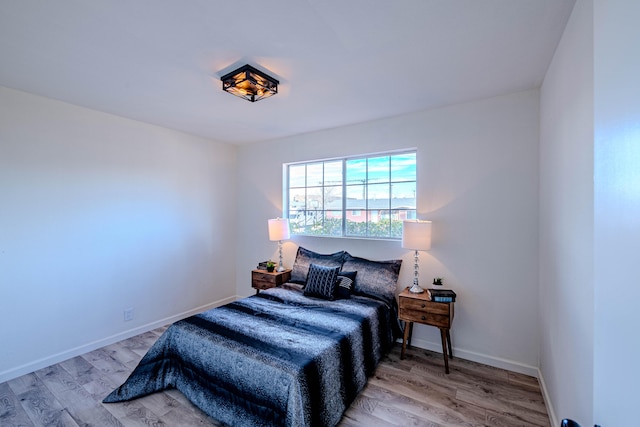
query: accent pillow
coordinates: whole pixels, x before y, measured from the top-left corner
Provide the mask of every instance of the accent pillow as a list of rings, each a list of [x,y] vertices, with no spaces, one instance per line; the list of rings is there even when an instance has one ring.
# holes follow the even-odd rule
[[[335,299],[335,294],[338,283],[337,282],[337,278],[340,267],[330,267],[314,264],[310,264],[306,285],[304,289],[304,295],[314,297],[330,300]]]
[[[312,264],[334,267],[341,267],[344,259],[345,252],[342,251],[331,254],[321,254],[312,251],[299,246],[295,261],[292,269],[290,281],[294,283],[305,284],[307,280],[310,265]]]
[[[347,299],[351,297],[353,286],[356,279],[357,271],[341,271],[338,275],[337,280],[336,299]]]
[[[345,261],[342,268],[348,271],[357,271],[357,277],[354,284],[353,293],[377,298],[391,304],[395,301],[396,286],[402,260],[374,261],[362,258],[352,256],[346,252],[345,257]]]

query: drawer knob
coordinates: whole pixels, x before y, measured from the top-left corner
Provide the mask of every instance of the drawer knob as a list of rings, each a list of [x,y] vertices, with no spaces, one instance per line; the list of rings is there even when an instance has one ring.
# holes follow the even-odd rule
[[[424,320],[422,321],[426,320],[426,318],[423,314],[423,316],[421,316],[421,320]]]
[[[425,308],[426,306],[426,304],[424,303],[422,303],[421,308]]]

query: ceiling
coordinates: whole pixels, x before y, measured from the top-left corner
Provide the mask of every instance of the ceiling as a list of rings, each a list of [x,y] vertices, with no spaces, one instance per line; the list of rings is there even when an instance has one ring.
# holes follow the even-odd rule
[[[410,113],[417,111],[539,87],[572,9],[575,0],[251,0],[228,2],[205,0],[55,0],[0,0],[0,85],[121,116],[234,144],[250,143]],[[281,82],[278,95],[252,104],[222,91],[220,77],[246,62],[272,75]]]

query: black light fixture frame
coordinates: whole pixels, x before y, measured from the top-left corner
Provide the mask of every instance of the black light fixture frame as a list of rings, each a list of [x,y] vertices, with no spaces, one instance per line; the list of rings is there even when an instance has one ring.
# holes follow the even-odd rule
[[[251,102],[256,102],[262,99],[273,96],[278,93],[278,87],[279,81],[263,72],[248,64],[228,73],[221,77],[223,91],[247,100]],[[250,93],[245,95],[240,94],[234,91],[238,82],[233,78],[241,73],[244,73],[244,79],[240,82],[248,81],[254,90]],[[260,96],[255,88],[258,86],[264,88],[267,94],[266,96]],[[256,75],[264,79],[263,85],[255,79],[252,75]]]

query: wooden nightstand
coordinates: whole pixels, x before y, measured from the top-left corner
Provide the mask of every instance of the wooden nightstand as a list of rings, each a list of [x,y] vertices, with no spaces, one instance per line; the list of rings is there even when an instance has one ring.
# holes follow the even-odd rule
[[[268,289],[273,287],[278,286],[290,280],[291,274],[291,269],[288,269],[282,272],[269,272],[265,270],[260,270],[256,269],[252,271],[252,279],[251,286],[256,289],[256,293],[259,293],[260,290]]]
[[[411,346],[411,337],[414,322],[434,326],[440,328],[445,370],[446,374],[449,374],[448,358],[453,358],[452,351],[450,333],[451,324],[454,317],[454,303],[443,303],[430,301],[427,292],[416,294],[410,293],[407,288],[399,294],[399,318],[405,322],[401,355],[402,360],[404,358],[407,342]]]

